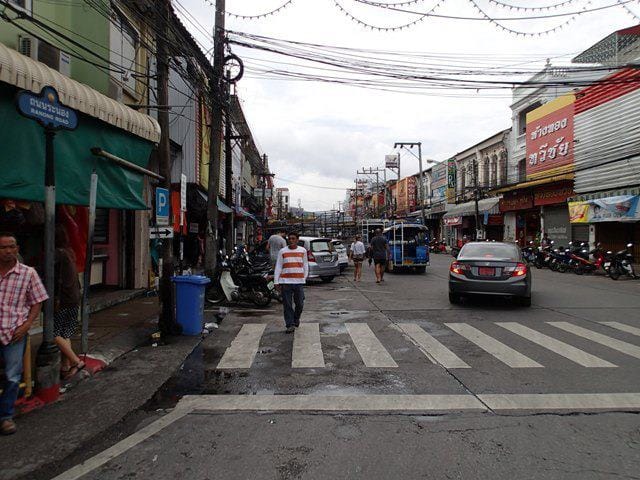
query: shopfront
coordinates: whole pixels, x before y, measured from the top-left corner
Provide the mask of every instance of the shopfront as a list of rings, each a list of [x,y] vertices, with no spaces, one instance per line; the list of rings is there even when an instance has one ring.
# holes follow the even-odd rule
[[[472,240],[479,238],[488,238],[488,232],[491,231],[492,239],[502,238],[502,216],[499,210],[499,200],[498,196],[479,200],[476,208],[476,202],[472,201],[453,205],[447,205],[447,211],[443,218],[445,226],[449,227],[453,243],[457,243],[465,238]],[[476,225],[476,215],[478,218],[478,225]],[[491,218],[491,224],[488,222]]]
[[[96,236],[92,258],[96,271],[92,276],[92,283],[103,283],[126,288],[146,286],[149,257],[147,247],[146,213],[133,213],[149,209],[145,181],[141,174],[124,168],[105,158],[93,155],[91,149],[95,147],[140,167],[146,167],[152,150],[161,135],[156,120],[137,112],[51,69],[0,44],[0,141],[0,196],[5,215],[21,215],[26,219],[13,231],[21,238],[24,256],[35,266],[40,265],[44,223],[43,217],[45,144],[42,126],[18,114],[15,105],[16,93],[25,89],[38,94],[46,84],[58,90],[61,103],[76,110],[78,115],[78,128],[73,131],[58,131],[54,138],[57,215],[57,223],[65,227],[78,261],[79,270],[83,271],[86,248],[90,178],[93,170],[98,174]]]
[[[600,242],[605,250],[617,251],[623,249],[627,243],[632,243],[635,260],[640,262],[640,188],[636,188],[604,192],[598,194],[584,195],[573,197],[569,203],[569,211],[572,228],[580,227],[593,230],[595,242]]]

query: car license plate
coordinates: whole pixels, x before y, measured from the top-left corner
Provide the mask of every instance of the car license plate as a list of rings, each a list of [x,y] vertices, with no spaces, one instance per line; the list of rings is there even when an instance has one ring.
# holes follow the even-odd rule
[[[272,281],[271,280],[268,284],[268,287],[271,291],[274,287],[274,282]]]
[[[479,267],[478,271],[480,276],[495,276],[495,269],[492,267]]]
[[[407,265],[410,265],[414,263],[413,260],[404,260],[404,262],[403,263]]]

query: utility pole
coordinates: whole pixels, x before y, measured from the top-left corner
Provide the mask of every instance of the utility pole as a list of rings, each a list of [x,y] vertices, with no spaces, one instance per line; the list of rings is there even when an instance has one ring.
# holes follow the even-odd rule
[[[385,200],[386,198],[386,169],[380,168],[373,168],[371,167],[366,170],[363,166],[362,171],[357,172],[358,175],[376,175],[376,185],[375,189],[376,201],[376,217],[379,217],[379,207],[378,203],[379,187],[379,173],[382,172],[384,173],[385,185]]]
[[[354,221],[357,225],[358,209],[358,181],[356,177],[355,184],[354,196],[355,200],[354,219]]]
[[[216,267],[217,254],[220,247],[218,240],[218,212],[217,203],[219,191],[219,178],[221,162],[220,146],[222,141],[222,121],[223,109],[222,86],[224,59],[225,20],[225,0],[216,0],[215,13],[215,20],[213,36],[214,46],[214,59],[213,70],[209,78],[210,101],[211,111],[209,166],[207,209],[207,224],[205,255],[205,275],[213,277]]]
[[[481,225],[479,222],[479,195],[478,170],[478,166],[477,159],[474,158],[473,162],[474,180],[474,190],[475,212],[475,225],[476,231],[475,240],[479,240],[480,234],[482,230]]]
[[[175,320],[175,309],[171,277],[174,273],[173,239],[162,239],[162,258],[160,286],[161,315],[159,321],[159,327],[162,335],[177,334],[181,332]],[[170,0],[163,0],[158,10],[157,31],[163,33],[156,38],[157,46],[158,105],[169,105],[168,87],[169,83],[169,63],[167,39],[170,35],[169,20],[169,14],[171,6]],[[169,128],[169,109],[159,109],[157,114],[161,132],[161,136],[158,148],[159,173],[164,179],[159,183],[170,192],[171,188],[171,166]],[[168,218],[172,218],[171,202],[169,202],[170,214]]]
[[[421,213],[422,225],[426,225],[424,209],[423,172],[422,163],[421,142],[397,142],[394,144],[394,148],[403,148],[407,147],[412,148],[417,145],[418,149],[419,171],[419,178],[418,199],[420,203],[420,209]]]
[[[233,184],[233,163],[231,138],[233,134],[232,131],[232,124],[230,108],[229,84],[227,82],[224,90],[225,94],[226,113],[224,117],[225,121],[225,133],[224,137],[225,155],[225,201],[232,210],[226,218],[225,225],[225,249],[228,255],[232,252],[235,241],[234,237]]]

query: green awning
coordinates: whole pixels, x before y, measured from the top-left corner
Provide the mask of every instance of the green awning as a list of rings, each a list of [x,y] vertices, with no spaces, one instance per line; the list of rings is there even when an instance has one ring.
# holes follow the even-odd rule
[[[139,166],[146,167],[153,147],[153,143],[83,113],[79,113],[79,125],[75,131],[57,131],[54,142],[55,153],[56,193],[57,204],[88,205],[90,177],[94,166],[99,176],[97,202],[98,208],[131,209],[147,209],[148,205],[143,196],[143,179],[141,174],[132,172],[101,158],[94,157],[89,150],[93,147],[98,147]],[[14,101],[18,89],[5,83],[0,82],[0,175],[0,197],[44,202],[44,168],[45,142],[43,128],[36,122],[21,116],[16,109]]]

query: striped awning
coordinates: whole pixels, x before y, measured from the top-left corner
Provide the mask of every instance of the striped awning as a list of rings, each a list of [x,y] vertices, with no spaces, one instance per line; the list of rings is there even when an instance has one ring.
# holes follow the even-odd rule
[[[60,101],[66,106],[93,117],[154,143],[159,143],[161,133],[159,124],[154,118],[136,111],[77,81],[71,79],[44,64],[34,60],[0,43],[0,81],[7,83],[16,87],[38,93],[46,86],[53,86],[58,93]]]

